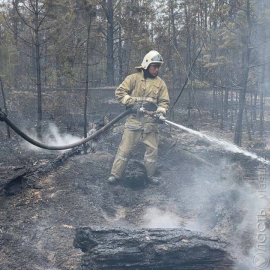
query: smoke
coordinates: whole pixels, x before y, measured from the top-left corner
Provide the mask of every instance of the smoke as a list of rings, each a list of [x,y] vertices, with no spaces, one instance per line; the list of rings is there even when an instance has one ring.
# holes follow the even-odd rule
[[[59,146],[74,143],[81,139],[82,138],[65,133],[61,134],[58,127],[54,124],[50,123],[47,130],[43,133],[42,141],[40,142],[53,146]],[[31,144],[26,141],[23,142],[23,147],[28,150],[41,151],[42,149]],[[29,136],[35,140],[39,141],[37,134],[35,130],[30,131],[32,132],[26,131],[25,133]]]
[[[167,179],[170,179],[166,185],[172,198],[178,197],[178,208],[174,206],[172,211],[172,204],[168,197],[168,205],[161,204],[160,208],[156,207],[151,207],[146,209],[142,217],[142,227],[155,228],[183,228],[208,234],[214,234],[224,237],[228,242],[228,250],[237,260],[234,270],[252,270],[257,268],[254,265],[254,256],[259,253],[258,246],[260,240],[264,241],[263,246],[269,253],[270,245],[270,232],[267,228],[267,222],[269,222],[270,213],[269,206],[269,186],[265,190],[265,195],[262,199],[262,194],[259,192],[261,175],[257,172],[258,168],[254,168],[254,174],[246,179],[244,170],[240,165],[233,163],[229,160],[222,159],[219,166],[216,166],[214,170],[208,168],[204,169],[198,167],[194,168],[193,176],[185,180],[178,170],[174,172],[171,170]],[[258,237],[258,216],[263,210],[265,211],[261,227],[266,238],[265,240],[262,235]],[[260,258],[256,260],[260,263]]]
[[[181,218],[174,213],[170,212],[169,210],[165,211],[163,211],[155,207],[147,208],[142,218],[143,222],[142,223],[142,227],[145,228],[177,228],[181,227],[181,222],[182,222]]]
[[[196,218],[194,222],[190,222],[186,224],[186,228],[207,233],[214,233],[224,237],[228,241],[230,253],[236,258],[238,262],[235,266],[235,270],[251,270],[255,269],[253,262],[254,256],[258,250],[257,245],[259,244],[257,239],[258,233],[258,217],[263,209],[266,212],[269,207],[269,197],[262,198],[259,189],[261,176],[256,173],[256,168],[253,176],[248,179],[244,177],[244,173],[241,167],[236,164],[231,164],[228,160],[223,160],[217,169],[217,173],[210,173],[206,171],[195,172],[193,176],[194,184],[187,191],[193,194],[187,204],[187,211],[192,211],[196,208]],[[261,225],[267,238],[264,240],[265,248],[268,248],[268,254],[270,247],[269,242],[270,234],[269,230],[263,227],[263,223]],[[263,217],[266,224],[267,217]],[[265,189],[267,195],[267,189]]]

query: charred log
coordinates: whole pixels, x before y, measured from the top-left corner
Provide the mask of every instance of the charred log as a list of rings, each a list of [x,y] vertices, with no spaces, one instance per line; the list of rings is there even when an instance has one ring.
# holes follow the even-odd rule
[[[200,233],[181,229],[149,229],[133,230],[123,229],[93,228],[85,227],[76,229],[76,234],[74,242],[74,247],[79,248],[85,253],[82,257],[81,266],[83,270],[93,270],[107,269],[116,270],[129,269],[138,270],[145,269],[180,270],[186,270],[190,269],[195,270],[206,269],[211,270],[228,269],[233,269],[233,261],[229,254],[226,250],[227,244],[219,238],[211,236],[206,236]]]
[[[21,185],[23,181],[24,177],[27,173],[27,169],[23,166],[0,166],[0,193],[1,191],[9,189],[13,187],[14,183]]]
[[[17,194],[23,190],[28,187],[38,188],[38,179],[39,179],[60,166],[71,157],[77,154],[81,154],[81,148],[75,148],[71,150],[60,154],[56,156],[56,158],[51,161],[46,162],[45,164],[28,166],[0,166],[0,193],[4,192],[5,195],[9,196]]]

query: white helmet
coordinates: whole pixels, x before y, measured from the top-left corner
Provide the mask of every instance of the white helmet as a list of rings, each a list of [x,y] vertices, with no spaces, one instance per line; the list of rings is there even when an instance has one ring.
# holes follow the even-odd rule
[[[143,69],[147,69],[150,64],[154,64],[154,63],[162,65],[164,63],[163,60],[162,56],[157,51],[153,50],[151,51],[145,55],[145,56],[142,62],[141,66]]]

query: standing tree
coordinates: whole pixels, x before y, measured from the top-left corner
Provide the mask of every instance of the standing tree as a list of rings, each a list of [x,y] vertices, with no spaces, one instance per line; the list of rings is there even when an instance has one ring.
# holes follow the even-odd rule
[[[107,37],[107,67],[106,71],[107,75],[107,84],[110,85],[114,85],[114,35],[114,13],[113,0],[102,0],[101,3],[103,9],[107,20],[106,39]]]
[[[248,86],[248,82],[250,69],[251,44],[252,24],[251,11],[251,7],[250,0],[246,0],[246,8],[244,11],[246,15],[246,20],[247,26],[242,38],[245,45],[245,48],[243,60],[243,66],[244,70],[243,79],[243,88],[241,89],[239,101],[239,108],[236,125],[234,139],[234,143],[240,146],[241,146],[242,142],[242,133],[243,117],[243,113],[245,108],[246,98],[246,94]]]
[[[54,24],[55,18],[52,14],[54,4],[52,0],[43,0],[21,1],[13,0],[12,3],[14,12],[24,26],[25,35],[19,35],[16,26],[12,28],[7,21],[8,28],[12,30],[14,34],[16,42],[19,45],[21,41],[27,48],[23,53],[32,60],[25,62],[28,73],[27,73],[31,81],[33,81],[36,87],[37,95],[37,133],[39,138],[41,138],[42,104],[42,84],[46,81],[48,76],[45,73],[46,45],[47,41],[51,39],[54,32],[57,28]]]
[[[91,50],[90,37],[91,28],[93,19],[96,15],[96,9],[94,1],[84,0],[80,2],[78,2],[78,7],[80,12],[83,16],[83,21],[84,21],[87,34],[85,44],[86,42],[85,55],[85,86],[84,107],[84,136],[86,139],[87,135],[88,127],[87,114],[88,102],[88,98],[90,98],[89,91],[89,71]],[[87,148],[85,143],[84,145],[84,151],[85,155],[87,152]]]

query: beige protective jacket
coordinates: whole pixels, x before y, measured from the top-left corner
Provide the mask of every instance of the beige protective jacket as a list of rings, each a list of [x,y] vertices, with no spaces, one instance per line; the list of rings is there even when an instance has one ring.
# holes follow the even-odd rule
[[[136,101],[147,102],[152,103],[157,105],[157,112],[163,112],[165,115],[169,106],[169,96],[167,87],[164,81],[160,77],[150,78],[144,79],[143,70],[139,68],[138,72],[128,76],[126,78],[115,91],[115,95],[118,101],[123,105],[127,106],[131,105]],[[154,119],[149,116],[145,115],[141,115],[131,114],[127,119],[125,126],[126,129],[133,130],[142,130],[146,133],[153,131],[158,132],[158,124]]]

